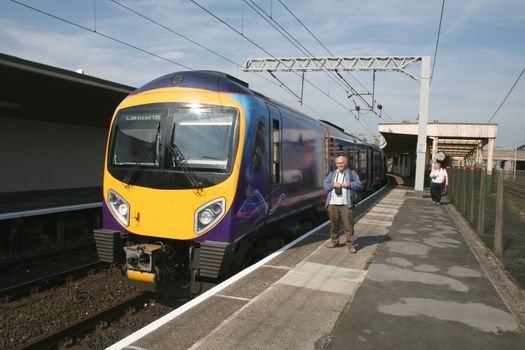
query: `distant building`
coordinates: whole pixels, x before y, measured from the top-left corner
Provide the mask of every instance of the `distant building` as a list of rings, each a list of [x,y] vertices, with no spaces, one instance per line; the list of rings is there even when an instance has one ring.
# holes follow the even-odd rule
[[[515,149],[494,149],[494,160],[496,163],[496,167],[509,171],[516,169],[517,170],[525,170],[525,144],[520,146]],[[486,162],[487,157],[486,150],[483,154],[483,158]]]

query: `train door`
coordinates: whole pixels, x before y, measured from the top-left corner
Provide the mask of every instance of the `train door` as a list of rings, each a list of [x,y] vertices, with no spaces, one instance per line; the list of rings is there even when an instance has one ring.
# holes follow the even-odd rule
[[[273,213],[281,203],[284,198],[282,198],[283,193],[282,190],[282,151],[282,118],[279,110],[274,105],[268,105],[270,113],[270,155],[269,159],[270,173],[270,213]]]

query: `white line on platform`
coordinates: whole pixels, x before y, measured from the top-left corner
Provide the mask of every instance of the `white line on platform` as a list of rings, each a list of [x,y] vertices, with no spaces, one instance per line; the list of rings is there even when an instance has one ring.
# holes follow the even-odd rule
[[[360,224],[372,225],[387,226],[391,226],[392,222],[393,221],[385,221],[375,220],[363,218],[357,223]]]
[[[214,287],[188,302],[128,336],[107,348],[105,350],[113,350],[122,349],[126,347],[169,322],[180,315],[211,297],[227,287],[231,285],[252,272],[303,240],[330,223],[327,221],[306,233],[253,265],[252,265]],[[360,205],[374,197],[388,186],[387,182],[382,188],[358,203]]]
[[[249,301],[252,299],[247,298],[232,296],[221,294],[216,294],[213,296],[225,298],[238,300],[245,301]]]
[[[278,269],[291,270],[291,268],[286,266],[282,266],[268,265],[264,265],[263,267],[273,268]]]
[[[80,210],[89,209],[103,206],[102,205],[102,202],[97,202],[95,203],[91,203],[59,207],[40,209],[16,212],[0,214],[0,220],[14,219],[19,218],[33,216],[51,214],[65,212]]]

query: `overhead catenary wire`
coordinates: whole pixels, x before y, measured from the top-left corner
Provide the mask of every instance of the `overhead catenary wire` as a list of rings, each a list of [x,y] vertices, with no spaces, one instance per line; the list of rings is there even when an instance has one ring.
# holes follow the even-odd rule
[[[300,51],[304,54],[309,57],[314,57],[314,55],[307,49],[291,34],[277,22],[259,6],[254,2],[250,0],[242,0],[243,4],[245,1],[249,7],[269,24],[277,31],[286,39]],[[336,79],[333,78],[333,71],[331,75],[326,69],[322,70],[337,84],[347,92],[346,88]],[[313,63],[317,66],[316,62]],[[265,18],[268,17],[269,19]]]
[[[259,6],[251,0],[243,0],[243,2],[246,2],[249,7],[269,24],[276,30],[286,39],[291,43],[304,54],[311,57],[315,56],[306,48],[291,34]],[[323,71],[347,93],[349,93],[345,86],[341,85],[336,78],[333,77],[333,72],[328,72],[325,68]],[[368,132],[372,133],[368,125],[369,124],[364,124],[352,113],[356,119]],[[347,84],[353,92],[356,92],[354,88]],[[359,96],[364,102],[368,104],[366,100]],[[334,100],[332,97],[325,93],[328,97]],[[301,78],[306,81],[303,74]],[[272,74],[273,77],[278,80],[276,76]],[[293,72],[297,75],[300,75],[296,72]],[[275,59],[273,55],[271,56]]]
[[[216,19],[230,29],[258,48],[265,53],[274,59],[278,60],[276,57],[263,47],[247,36],[218,16],[213,12],[199,3],[194,0],[189,0],[193,3],[207,13]],[[346,110],[351,112],[351,109],[341,103],[328,94],[326,92],[310,81],[304,77],[304,81],[321,93],[323,94],[340,106]],[[285,63],[281,61],[283,65],[289,68]],[[293,72],[297,75],[300,76],[297,72]],[[367,131],[371,132],[370,130]]]
[[[268,14],[259,6],[255,2],[251,1],[242,0],[243,4],[245,1],[249,7],[269,24],[276,30],[286,39],[300,51],[304,54],[308,56],[313,56],[309,51],[284,28],[279,24]],[[340,84],[338,81],[333,79],[336,84]],[[344,89],[344,86],[340,85],[339,86]],[[266,15],[269,19],[265,18]],[[326,70],[322,70],[325,72],[326,74]],[[278,26],[279,28],[275,27]]]
[[[300,20],[290,8],[286,6],[286,5],[283,1],[279,0],[280,4],[295,18],[298,22],[315,40],[334,58],[336,57],[318,38],[304,23]],[[351,74],[349,72],[349,76],[353,78],[356,82],[368,92],[368,89],[356,78]]]
[[[490,123],[497,114],[501,108],[505,103],[507,99],[519,81],[523,75],[525,71],[525,65],[524,67],[516,80],[507,94],[503,100],[500,104],[496,111],[495,111],[491,117],[487,122],[488,123]]]
[[[299,41],[258,5],[252,0],[243,0],[243,2],[246,2],[248,6],[283,36],[305,55],[311,58],[315,58],[315,55],[305,47]],[[325,73],[340,87],[348,94],[348,88],[366,104],[369,108],[373,109],[371,105],[365,100],[349,82],[345,80],[343,76],[337,71],[337,75],[333,72],[329,71],[325,68],[321,67],[324,73]],[[338,77],[345,82],[346,86],[342,85],[337,78]],[[318,67],[318,62],[314,61],[312,62]]]
[[[239,68],[243,67],[241,64],[226,56],[196,41],[187,36],[180,33],[170,28],[156,20],[138,11],[115,0],[111,0],[112,2],[154,24],[187,41],[213,54],[231,64]],[[259,73],[255,73],[256,76],[282,89],[294,97],[299,99],[298,95],[291,90],[286,84],[278,79],[279,83],[267,78]],[[303,102],[302,105],[304,106],[313,112],[320,118],[320,113],[314,111],[313,109]]]
[[[45,11],[37,8],[16,0],[11,0],[11,2],[60,21],[89,32],[103,37],[133,49],[176,65],[189,70],[196,70],[193,68],[168,58],[122,40],[87,27],[72,21]],[[242,36],[263,51],[273,57],[270,53],[252,40],[236,30],[227,23],[210,12],[208,12],[224,24]],[[350,111],[347,107],[343,105],[338,101],[334,99],[321,89],[305,78],[306,82],[320,92],[324,94],[342,107]],[[278,86],[281,85],[263,77],[262,78]],[[305,107],[313,111],[310,106],[305,105]],[[194,1],[193,2],[197,5],[202,8],[202,6]],[[314,111],[317,115],[319,113]],[[369,130],[370,133],[373,133]]]
[[[431,83],[434,73],[434,72],[437,56],[438,49],[440,36],[441,29],[445,3],[445,0],[442,0],[442,4],[440,18],[437,35],[436,43],[434,52],[432,68],[430,77],[430,81]]]
[[[389,119],[390,119],[394,124],[395,122],[391,116],[385,111],[383,109],[382,113]]]
[[[44,11],[21,2],[16,0],[9,0],[12,2],[19,5],[27,8],[34,11],[45,15],[89,32],[103,37],[126,46],[147,54],[160,59],[166,61],[184,68],[190,70],[195,70],[188,66],[150,51],[116,38],[84,26],[66,19],[52,14],[48,12]]]
[[[39,13],[63,22],[76,27],[90,32],[124,45],[128,47],[139,51],[168,62],[193,71],[194,69],[190,67],[152,52],[144,49],[136,45],[131,44],[103,33],[96,31],[96,25],[93,29],[86,27],[74,22],[39,9],[15,0],[10,0],[16,4],[22,6]],[[239,67],[243,67],[241,65],[226,57],[184,36],[179,33],[172,32],[178,35],[209,51],[231,63]],[[259,74],[255,74],[259,77],[276,86],[280,87],[285,91],[289,92],[288,86],[286,88],[267,78]],[[123,5],[114,0],[113,2],[149,20],[154,21]],[[313,111],[310,107],[303,103],[303,105]],[[159,23],[155,24],[165,27]],[[294,93],[293,97],[297,97]],[[165,29],[170,29],[166,27]]]
[[[324,48],[326,52],[334,58],[336,58],[335,54],[330,50],[329,50],[327,46],[322,43],[320,39],[316,36],[290,8],[281,0],[279,2],[286,10],[305,30]],[[348,73],[349,77],[353,78],[357,83],[369,93],[368,89],[355,77],[349,72]],[[341,75],[339,71],[336,72],[340,79],[344,81],[348,86],[351,86],[349,82]],[[392,118],[387,115],[388,118],[394,122]],[[360,99],[364,100],[363,98]]]
[[[227,62],[232,64],[237,67],[242,68],[241,64],[210,48],[192,39],[187,36],[180,33],[157,21],[152,18],[147,16],[140,12],[115,0],[109,0],[119,6],[156,25],[185,40],[190,42],[195,45],[213,54]],[[256,76],[267,81],[268,82],[278,86],[280,85],[262,75],[257,72]]]

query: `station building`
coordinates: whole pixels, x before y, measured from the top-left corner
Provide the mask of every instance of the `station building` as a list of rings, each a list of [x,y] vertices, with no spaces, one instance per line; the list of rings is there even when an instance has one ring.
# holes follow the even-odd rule
[[[2,162],[2,170],[0,174],[0,195],[8,193],[26,193],[30,191],[40,191],[87,188],[96,188],[99,193],[102,182],[104,157],[108,130],[112,115],[117,105],[135,88],[82,74],[38,63],[0,53],[0,75],[2,79],[0,86],[0,151]]]

